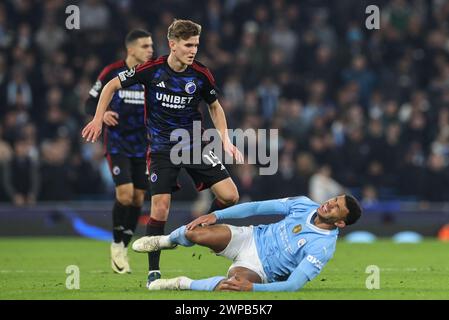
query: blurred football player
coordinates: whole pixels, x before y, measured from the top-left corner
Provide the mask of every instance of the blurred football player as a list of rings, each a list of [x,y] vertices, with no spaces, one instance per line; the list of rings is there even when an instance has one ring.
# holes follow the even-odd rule
[[[105,126],[104,143],[105,153],[115,185],[116,197],[112,212],[113,224],[113,241],[111,245],[111,265],[113,270],[118,273],[130,273],[131,269],[128,260],[127,247],[135,231],[149,184],[146,165],[146,157],[148,142],[144,116],[144,86],[140,84],[135,84],[125,89],[121,89],[114,93],[107,110],[101,118]],[[129,32],[125,39],[127,55],[125,60],[120,60],[109,65],[103,69],[89,93],[89,98],[86,103],[86,113],[94,115],[100,95],[106,84],[120,73],[150,60],[153,54],[153,41],[150,33],[144,30],[135,29]]]

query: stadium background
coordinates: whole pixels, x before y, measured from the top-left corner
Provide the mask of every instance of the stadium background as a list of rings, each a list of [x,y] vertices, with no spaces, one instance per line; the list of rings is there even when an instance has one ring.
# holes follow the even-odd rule
[[[221,90],[220,100],[225,110],[230,128],[278,128],[280,133],[279,170],[274,176],[259,176],[257,167],[249,164],[229,167],[243,201],[258,200],[305,194],[320,202],[347,189],[361,200],[368,212],[355,229],[370,230],[379,235],[390,235],[399,230],[415,230],[425,235],[435,236],[442,226],[448,222],[449,178],[449,2],[440,0],[395,1],[289,1],[285,0],[263,1],[243,0],[161,1],[125,0],[45,1],[9,0],[0,4],[0,199],[1,235],[77,234],[74,217],[80,217],[90,225],[109,229],[109,212],[114,196],[114,189],[100,143],[90,144],[81,142],[80,130],[88,119],[84,113],[84,104],[91,86],[104,65],[125,57],[123,38],[129,30],[140,26],[153,34],[156,57],[167,53],[166,29],[174,18],[189,18],[203,25],[200,48],[197,58],[211,69]],[[184,187],[175,197],[171,225],[177,225],[206,210],[211,196],[206,192],[198,196],[187,176],[183,175],[180,180]],[[379,5],[382,19],[380,30],[367,30],[365,8],[371,4]],[[70,3],[80,7],[81,30],[67,30],[65,9]]]

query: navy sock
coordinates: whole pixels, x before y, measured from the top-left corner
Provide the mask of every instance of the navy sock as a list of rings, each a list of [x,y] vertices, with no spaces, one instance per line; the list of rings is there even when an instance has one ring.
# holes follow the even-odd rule
[[[123,239],[124,221],[128,211],[128,207],[127,206],[123,206],[121,203],[116,200],[114,204],[112,212],[113,228],[113,239],[115,243],[120,243]]]
[[[164,233],[164,229],[166,221],[161,221],[154,219],[150,217],[146,230],[146,235],[149,236],[163,235]],[[160,255],[161,251],[156,251],[154,252],[148,253],[149,272],[150,271],[154,270],[158,270],[160,269],[159,265]]]
[[[141,211],[141,207],[130,206],[128,209],[128,213],[126,216],[124,224],[124,230],[122,235],[122,239],[124,243],[124,246],[127,247],[132,238],[137,226]]]

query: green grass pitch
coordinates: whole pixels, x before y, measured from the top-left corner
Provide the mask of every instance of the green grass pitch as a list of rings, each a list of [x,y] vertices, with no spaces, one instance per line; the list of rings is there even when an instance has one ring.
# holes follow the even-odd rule
[[[334,257],[324,269],[320,275],[298,292],[263,293],[171,291],[148,292],[145,287],[147,260],[146,254],[129,253],[133,274],[115,275],[110,268],[109,243],[79,238],[62,238],[0,238],[0,299],[176,299],[224,300],[233,299],[270,299],[449,299],[449,244],[431,240],[427,240],[419,244],[396,244],[386,240],[371,244],[348,244],[340,240]],[[225,274],[230,262],[224,258],[216,256],[207,249],[196,246],[191,248],[179,248],[162,253],[161,266],[164,277],[173,277],[183,275],[196,279]],[[80,273],[80,290],[70,290],[66,288],[66,268],[71,265],[79,266]],[[365,283],[369,275],[365,270],[370,264],[380,267],[380,289],[367,290]]]

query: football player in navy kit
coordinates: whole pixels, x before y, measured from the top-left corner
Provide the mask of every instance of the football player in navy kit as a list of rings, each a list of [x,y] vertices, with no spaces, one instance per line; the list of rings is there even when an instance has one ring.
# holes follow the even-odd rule
[[[193,140],[194,122],[203,120],[198,105],[203,99],[208,105],[211,118],[220,135],[224,151],[235,158],[238,163],[243,162],[243,156],[229,139],[225,114],[217,98],[217,88],[213,77],[209,69],[194,59],[198,50],[201,26],[189,20],[175,20],[169,27],[167,36],[171,53],[123,72],[107,83],[101,94],[94,119],[82,130],[82,136],[88,141],[95,142],[101,133],[101,124],[102,118],[113,95],[119,89],[138,84],[145,85],[145,104],[147,128],[150,141],[148,161],[151,190],[151,214],[147,229],[147,235],[164,235],[164,226],[168,216],[172,193],[178,189],[177,178],[180,169],[185,168],[194,181],[198,190],[210,188],[216,197],[211,205],[210,212],[237,204],[239,197],[237,189],[225,168],[214,154],[202,154],[203,162],[190,164],[173,164],[170,158],[170,151],[178,142],[169,140],[174,129],[185,129],[190,135],[190,145],[185,147],[192,149],[202,146],[202,142]],[[149,254],[149,270],[147,287],[153,280],[160,278],[159,263],[160,250]]]
[[[102,121],[105,125],[104,144],[105,153],[115,185],[116,197],[112,212],[113,222],[113,241],[111,245],[111,265],[113,270],[118,273],[131,273],[127,252],[128,245],[136,228],[147,189],[149,185],[146,164],[146,157],[148,142],[144,116],[144,88],[142,84],[135,84],[126,88],[116,91],[108,105],[108,109],[102,117]],[[86,113],[94,115],[100,95],[106,84],[120,73],[150,60],[153,54],[153,45],[151,34],[143,30],[136,29],[129,32],[125,39],[127,54],[126,59],[115,62],[107,66],[103,69],[89,93],[89,98],[86,103]]]

